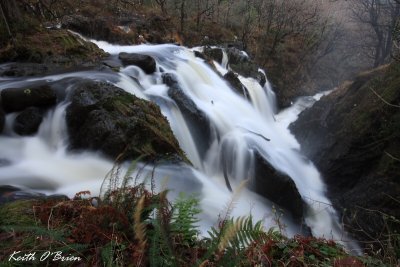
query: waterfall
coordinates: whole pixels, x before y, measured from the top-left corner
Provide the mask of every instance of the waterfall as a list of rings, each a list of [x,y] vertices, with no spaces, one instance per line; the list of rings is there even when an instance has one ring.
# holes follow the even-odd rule
[[[251,78],[238,77],[249,92],[249,101],[240,96],[203,60],[195,57],[190,49],[173,45],[156,45],[118,46],[99,41],[93,41],[101,48],[112,55],[116,55],[121,52],[133,52],[152,56],[157,61],[157,71],[149,76],[136,66],[122,67],[119,73],[79,72],[27,79],[3,79],[0,83],[0,90],[4,88],[28,86],[35,82],[65,82],[81,77],[110,82],[130,93],[144,99],[153,101],[160,106],[162,113],[166,116],[177,139],[194,167],[170,165],[158,167],[155,176],[158,188],[164,183],[165,177],[170,177],[166,186],[173,190],[170,194],[172,198],[181,191],[198,194],[203,212],[201,216],[202,231],[215,223],[232,196],[226,185],[227,177],[233,190],[245,179],[249,179],[249,184],[254,183],[254,152],[257,152],[277,170],[291,177],[306,204],[305,221],[315,236],[347,241],[344,233],[339,225],[337,215],[326,195],[326,188],[316,167],[299,152],[300,146],[287,128],[288,124],[293,121],[300,108],[296,105],[297,111],[276,114],[275,96],[268,82],[263,87]],[[9,163],[0,167],[0,183],[14,185],[48,193],[58,193],[71,195],[82,190],[91,190],[94,195],[99,192],[102,181],[114,164],[95,152],[73,153],[66,150],[67,142],[65,119],[65,109],[68,103],[62,102],[45,116],[37,135],[30,137],[20,137],[13,133],[10,126],[16,115],[12,113],[7,116],[6,134],[0,135],[0,159],[6,159]],[[208,117],[209,126],[196,133],[168,92],[169,88],[163,81],[163,76],[167,73],[173,75],[184,94],[195,103],[197,109]],[[267,227],[275,225],[275,218],[272,209],[272,202],[246,188],[237,200],[232,215],[236,216],[252,214],[257,220],[263,220]],[[299,232],[301,227],[288,216],[284,216],[283,221],[287,226],[287,234],[292,235]],[[224,54],[223,64],[215,66],[219,72],[225,74],[228,60]],[[153,166],[141,165],[146,172],[152,172]],[[199,145],[202,137],[207,146]],[[209,132],[208,139],[202,132]]]

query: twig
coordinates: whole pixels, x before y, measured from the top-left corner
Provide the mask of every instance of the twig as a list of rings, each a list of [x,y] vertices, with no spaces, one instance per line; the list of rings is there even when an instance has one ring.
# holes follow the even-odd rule
[[[271,139],[267,138],[261,134],[258,133],[250,130],[243,127],[238,126],[239,128],[243,128],[242,129],[247,131],[260,137],[267,141],[271,141],[269,140]]]
[[[370,87],[369,89],[381,100],[386,104],[393,107],[400,108],[400,106],[398,105],[392,104],[388,102],[373,89]]]
[[[12,37],[12,33],[11,33],[9,25],[6,17],[5,16],[5,12],[4,14],[3,8],[1,2],[0,3],[0,10],[4,21],[7,29],[7,31],[9,35],[9,37],[13,38]]]
[[[392,159],[398,161],[400,161],[400,159],[392,155],[386,151],[383,152]]]

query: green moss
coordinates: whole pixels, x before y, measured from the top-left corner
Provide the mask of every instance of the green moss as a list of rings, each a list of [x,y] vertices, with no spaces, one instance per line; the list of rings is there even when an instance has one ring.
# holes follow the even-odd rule
[[[14,226],[12,225],[21,226],[32,226],[36,224],[33,214],[34,214],[33,206],[35,205],[35,201],[29,200],[20,200],[4,204],[0,206],[0,225],[5,226]]]

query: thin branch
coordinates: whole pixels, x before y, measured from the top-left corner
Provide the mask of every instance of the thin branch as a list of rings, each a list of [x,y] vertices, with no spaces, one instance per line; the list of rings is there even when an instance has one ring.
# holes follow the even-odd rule
[[[381,100],[386,104],[393,107],[400,108],[400,106],[398,105],[392,104],[388,102],[373,89],[370,87],[370,90]]]
[[[13,38],[12,37],[12,35],[7,19],[3,10],[2,4],[0,1],[0,8],[1,14],[5,23],[9,37]]]
[[[392,159],[398,161],[400,161],[400,159],[392,155],[386,151],[383,152]]]

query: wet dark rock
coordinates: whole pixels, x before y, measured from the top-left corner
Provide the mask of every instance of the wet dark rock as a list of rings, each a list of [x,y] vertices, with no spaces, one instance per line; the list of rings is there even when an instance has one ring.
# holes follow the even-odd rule
[[[183,91],[179,85],[177,79],[174,75],[169,73],[165,73],[162,77],[165,84],[169,87],[168,94],[175,102],[182,113],[186,122],[188,123],[195,140],[196,140],[196,145],[201,157],[203,157],[207,151],[211,142],[211,138],[212,132],[209,121],[207,117],[196,105]]]
[[[100,151],[114,159],[136,159],[141,156],[147,160],[160,158],[167,158],[177,156],[185,160],[185,155],[181,150],[178,143],[173,134],[167,120],[161,113],[159,107],[153,103],[138,98],[108,83],[88,81],[84,81],[77,85],[70,96],[71,104],[66,111],[66,118],[70,141],[70,149],[78,150],[83,149],[87,149]]]
[[[3,131],[5,123],[5,115],[4,111],[1,106],[1,101],[0,103],[0,134]]]
[[[0,69],[0,76],[18,77],[27,76],[33,76],[42,75],[46,74],[49,70],[49,68],[48,64],[32,63],[10,63],[3,66]]]
[[[206,58],[204,54],[198,51],[194,51],[194,55],[199,58],[206,60]]]
[[[122,67],[122,65],[119,61],[110,59],[106,60],[102,61],[102,62],[105,66],[110,67],[110,68],[115,70],[119,70],[120,67]]]
[[[342,214],[345,224],[349,226],[348,230],[354,234],[357,239],[364,241],[372,241],[381,240],[383,231],[400,231],[400,225],[388,224],[382,218],[382,214],[396,218],[400,218],[400,206],[397,199],[400,194],[400,161],[395,159],[400,158],[400,109],[392,105],[400,105],[400,63],[389,65],[362,74],[356,78],[354,82],[345,83],[329,95],[324,97],[310,108],[301,113],[298,120],[289,127],[295,135],[301,145],[301,149],[316,165],[323,175],[324,179],[328,186],[328,192],[335,206]],[[382,97],[387,103],[383,101],[376,94]]]
[[[205,56],[210,58],[216,61],[220,64],[222,63],[223,56],[223,52],[221,48],[215,48],[205,47],[203,52]]]
[[[248,78],[249,77],[253,78],[258,81],[258,82],[261,86],[265,86],[266,80],[265,76],[262,72],[258,71],[258,66],[252,62],[242,62],[244,63],[233,64],[229,64],[230,68],[234,71],[243,76]]]
[[[139,67],[144,70],[147,74],[151,74],[155,72],[156,70],[156,64],[155,60],[151,56],[133,53],[128,53],[122,52],[119,54],[119,58],[125,66],[130,65],[135,65]]]
[[[264,74],[260,71],[259,70],[259,66],[252,61],[247,55],[243,54],[243,52],[234,47],[232,47],[227,49],[228,58],[228,62],[229,66],[232,70],[245,77],[249,77],[253,78],[258,81],[258,83],[262,86],[264,86],[266,82],[266,78]]]
[[[66,200],[70,199],[67,196],[63,195],[56,194],[52,195],[47,195],[33,191],[29,190],[23,190],[17,187],[8,185],[0,185],[0,205],[7,203],[16,201],[21,200],[29,200],[50,199],[57,199]]]
[[[265,197],[290,213],[295,221],[301,223],[304,215],[304,202],[301,197],[293,180],[289,176],[278,171],[256,151],[254,155],[255,157],[255,179],[252,185],[252,189],[257,193]]]
[[[2,105],[5,112],[12,112],[24,110],[28,107],[46,107],[56,104],[56,95],[54,91],[51,87],[45,85],[40,87],[28,88],[8,88],[1,91]]]
[[[246,87],[242,84],[237,76],[234,72],[230,71],[228,71],[223,77],[237,92],[245,98],[247,99],[249,95]]]
[[[234,47],[229,47],[227,50],[228,59],[228,63],[234,65],[240,64],[242,63],[249,62],[250,60],[247,55],[246,55],[240,50]]]
[[[16,133],[23,136],[31,135],[35,134],[38,130],[43,118],[44,111],[36,107],[28,107],[17,116],[14,122],[13,128]]]

